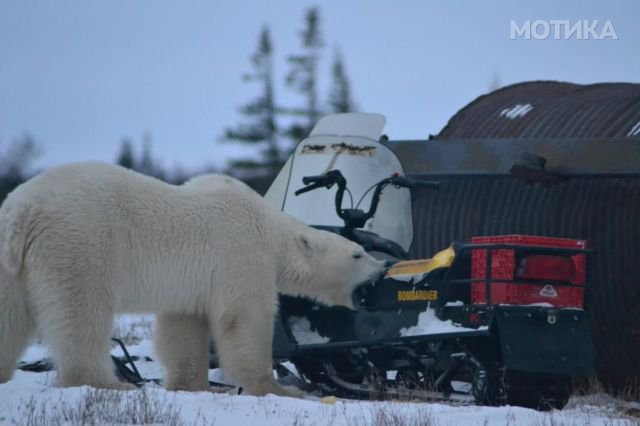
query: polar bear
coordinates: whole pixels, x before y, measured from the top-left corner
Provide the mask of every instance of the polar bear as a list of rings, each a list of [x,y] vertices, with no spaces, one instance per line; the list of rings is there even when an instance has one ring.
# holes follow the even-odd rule
[[[375,279],[383,273],[384,263],[373,259],[359,246],[335,234],[311,228],[268,205],[259,195],[242,183],[227,176],[205,175],[177,187],[114,165],[91,162],[58,167],[31,179],[9,195],[0,209],[0,384],[11,379],[16,361],[38,327],[57,365],[60,386],[86,385],[119,389],[127,386],[116,379],[109,353],[115,313],[152,313],[157,315],[156,351],[167,372],[167,389],[207,390],[208,338],[214,338],[223,370],[250,394],[300,395],[297,390],[280,387],[272,377],[272,348],[273,322],[277,309],[277,293],[308,296],[326,304],[350,307],[352,290],[360,283]]]

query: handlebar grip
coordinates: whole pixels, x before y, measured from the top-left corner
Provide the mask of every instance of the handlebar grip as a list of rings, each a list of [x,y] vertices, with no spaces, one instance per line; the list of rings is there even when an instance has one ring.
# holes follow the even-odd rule
[[[415,186],[416,187],[422,187],[435,189],[439,189],[440,185],[440,182],[436,181],[428,181],[414,180]]]
[[[437,189],[439,188],[440,183],[436,181],[432,181],[420,180],[415,179],[404,176],[399,175],[397,176],[393,176],[390,180],[391,183],[398,186],[408,188],[414,188],[421,187]]]
[[[314,176],[306,176],[302,178],[302,181],[304,185],[308,185],[314,183],[321,183],[325,181],[326,181],[327,177],[326,175],[318,175]]]
[[[404,176],[394,176],[391,181],[393,184],[401,187],[410,188],[414,188],[416,185],[416,181],[413,180]]]
[[[322,183],[315,183],[310,185],[309,185],[302,188],[294,192],[297,197],[299,195],[310,191],[324,186]]]

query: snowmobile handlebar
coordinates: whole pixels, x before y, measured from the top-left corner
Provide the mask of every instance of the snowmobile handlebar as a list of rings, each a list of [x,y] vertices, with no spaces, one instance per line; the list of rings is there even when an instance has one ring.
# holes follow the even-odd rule
[[[308,185],[295,192],[295,196],[321,187],[330,188],[335,184],[339,185],[336,192],[335,201],[336,212],[340,218],[344,220],[346,229],[361,228],[371,218],[375,215],[382,192],[385,187],[390,184],[397,187],[412,188],[422,187],[435,189],[439,188],[439,182],[431,181],[423,181],[410,178],[396,173],[389,177],[381,180],[371,189],[375,188],[371,201],[369,209],[366,213],[356,208],[346,209],[342,209],[342,203],[345,190],[347,190],[347,181],[339,170],[332,170],[320,175],[302,177],[303,184]]]
[[[435,189],[439,189],[440,183],[436,181],[428,181],[418,180],[399,175],[395,175],[389,178],[389,183],[395,186],[403,187],[408,188],[416,188],[421,187]]]
[[[324,186],[324,185],[318,183],[314,183],[316,184],[309,185],[300,189],[296,191],[295,192],[296,197],[297,196],[310,191]]]
[[[313,183],[314,184],[326,184],[324,183],[328,181],[328,179],[327,175],[318,175],[314,176],[307,176],[302,178],[303,184],[308,185]]]
[[[423,181],[414,179],[395,173],[393,175],[380,181],[376,184],[374,194],[373,194],[370,206],[369,211],[365,213],[363,218],[365,221],[373,217],[376,211],[382,192],[387,185],[392,185],[396,187],[413,188],[422,187],[435,189],[439,189],[439,182],[433,181]]]
[[[303,184],[308,185],[296,191],[295,196],[321,187],[330,188],[335,184],[338,184],[338,193],[343,194],[346,187],[346,180],[339,170],[332,170],[320,175],[302,177]]]

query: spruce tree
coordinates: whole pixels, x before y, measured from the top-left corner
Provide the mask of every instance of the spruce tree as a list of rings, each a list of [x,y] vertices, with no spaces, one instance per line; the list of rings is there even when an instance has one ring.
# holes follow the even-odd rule
[[[134,170],[136,165],[133,150],[132,144],[130,140],[125,138],[121,142],[120,152],[117,157],[116,163],[121,166],[130,169]]]
[[[243,123],[234,128],[226,128],[225,137],[226,141],[236,141],[241,143],[257,145],[261,147],[261,158],[257,160],[248,160],[236,161],[232,163],[232,169],[248,169],[265,171],[271,173],[278,170],[284,162],[286,154],[279,145],[276,115],[277,111],[275,102],[273,76],[273,47],[269,30],[266,26],[262,29],[257,48],[251,59],[253,71],[243,77],[245,81],[257,81],[262,84],[262,94],[257,98],[241,108],[241,113],[251,120],[247,123]]]
[[[303,30],[299,32],[302,48],[301,53],[287,57],[290,68],[285,78],[286,86],[303,96],[304,101],[298,108],[282,107],[276,103],[274,93],[274,53],[269,31],[266,26],[262,29],[257,49],[251,58],[252,72],[244,77],[245,81],[257,81],[261,84],[263,94],[239,109],[247,120],[234,127],[226,129],[223,140],[253,145],[262,147],[260,159],[247,159],[232,161],[229,171],[246,179],[258,176],[273,175],[278,171],[289,153],[291,145],[283,143],[283,137],[289,138],[295,143],[307,136],[325,112],[347,112],[355,110],[350,85],[341,55],[336,52],[332,68],[333,82],[327,101],[321,103],[329,108],[322,108],[318,93],[318,80],[320,60],[320,54],[325,45],[320,29],[320,15],[317,8],[310,8],[304,15],[305,22]],[[289,116],[288,124],[284,129],[277,125],[284,116]]]
[[[136,169],[140,172],[147,175],[152,176],[156,176],[157,172],[157,168],[151,152],[151,136],[149,133],[145,132],[143,136],[142,145],[142,154],[139,161],[136,165]]]
[[[0,206],[7,195],[20,184],[29,179],[33,173],[32,166],[33,161],[40,155],[40,148],[33,136],[27,133],[12,142],[9,146],[5,147],[0,144]]]
[[[346,74],[341,54],[337,49],[334,54],[334,61],[332,67],[332,78],[333,78],[331,90],[329,94],[329,104],[332,112],[339,113],[344,113],[351,112],[355,110],[354,104],[351,95],[350,83]]]
[[[137,172],[163,180],[167,180],[167,175],[163,169],[153,157],[151,150],[151,135],[147,132],[144,133],[142,143],[142,152],[139,157],[135,154],[133,144],[129,138],[122,139],[121,144],[120,151],[115,162],[119,165]]]
[[[306,105],[302,108],[289,109],[285,111],[289,114],[306,117],[303,122],[294,122],[288,129],[286,134],[297,142],[299,140],[307,136],[322,114],[319,105],[317,85],[318,85],[318,65],[320,57],[320,51],[325,46],[320,31],[320,23],[319,10],[315,7],[308,10],[305,15],[305,27],[300,33],[303,52],[297,55],[291,55],[287,58],[291,68],[286,78],[286,85],[306,97]]]

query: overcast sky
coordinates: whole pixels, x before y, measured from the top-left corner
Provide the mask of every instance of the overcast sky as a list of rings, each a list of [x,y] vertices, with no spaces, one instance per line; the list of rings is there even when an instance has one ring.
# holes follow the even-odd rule
[[[209,164],[222,165],[226,158],[239,155],[235,146],[217,142],[225,127],[239,122],[238,107],[258,94],[259,87],[242,82],[241,75],[250,70],[250,59],[263,24],[271,29],[277,59],[276,73],[279,79],[276,96],[284,103],[303,102],[281,84],[287,70],[285,56],[300,51],[298,32],[302,29],[304,11],[315,4],[320,7],[322,32],[327,43],[322,62],[321,96],[327,97],[332,49],[340,47],[355,99],[361,111],[384,113],[387,117],[386,133],[393,139],[423,139],[438,132],[455,112],[488,89],[496,79],[502,85],[528,80],[547,79],[584,83],[618,81],[640,82],[640,1],[488,1],[366,0],[309,2],[304,0],[244,1],[50,1],[10,0],[0,2],[0,144],[4,145],[27,132],[35,136],[44,150],[37,165],[44,167],[87,159],[114,161],[123,136],[140,143],[145,132],[151,134],[153,153],[169,169],[177,165],[193,169]],[[554,40],[553,27],[548,39],[511,39],[511,20],[522,26],[526,20],[569,20],[572,25],[579,20],[601,20],[595,32],[602,33],[604,21],[610,20],[618,39]]]

